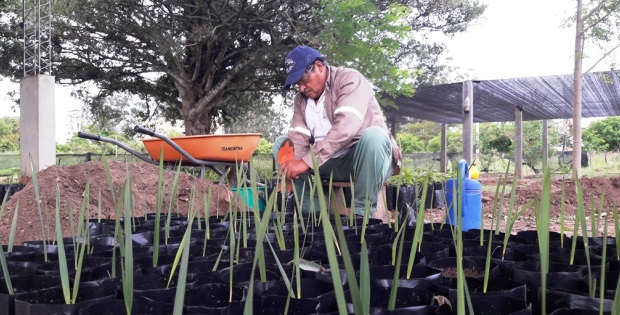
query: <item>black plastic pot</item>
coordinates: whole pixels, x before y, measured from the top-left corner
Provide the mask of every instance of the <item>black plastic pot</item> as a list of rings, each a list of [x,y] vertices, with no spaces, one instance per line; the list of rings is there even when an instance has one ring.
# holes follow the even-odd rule
[[[34,273],[33,269],[16,262],[11,262],[13,263],[7,263],[7,269],[9,276],[14,276],[23,275],[27,274]]]
[[[445,208],[445,201],[444,184],[440,182],[435,183],[428,183],[427,193],[425,200],[425,205],[426,209],[441,208]],[[417,199],[422,200],[423,187],[418,185]]]
[[[480,295],[472,295],[471,298],[473,313],[477,315],[528,315],[532,314],[532,310],[528,308],[524,301],[504,296]],[[454,305],[453,303],[451,309],[446,303],[437,310],[436,314],[443,315],[462,315],[457,312],[455,303]],[[465,314],[471,314],[466,306]]]
[[[305,299],[314,299],[333,290],[333,284],[326,282],[313,278],[302,278],[299,283],[300,283],[300,290],[297,290],[297,282],[295,278],[291,283],[291,288],[295,297],[299,297]],[[285,297],[289,296],[289,288],[283,280],[282,282],[265,291],[263,296],[275,295]]]
[[[397,187],[395,186],[390,185],[386,186],[386,202],[387,210],[396,210],[396,195]]]
[[[575,265],[580,266],[583,274],[587,276],[588,270],[588,264],[586,254],[582,251],[576,251],[572,258],[570,253],[553,253],[549,254],[549,261],[556,263],[571,264]],[[590,271],[597,272],[601,270],[601,266],[602,258],[594,256],[593,254],[590,254],[589,260],[590,266]]]
[[[491,300],[497,297],[506,297],[522,301],[521,306],[522,307],[516,310],[520,310],[525,307],[527,290],[525,283],[513,281],[508,279],[498,278],[490,278],[487,285],[486,292],[484,290],[484,282],[482,279],[466,278],[467,288],[469,291],[470,296],[486,297],[487,299]],[[454,277],[446,281],[438,282],[434,284],[434,290],[435,294],[447,297],[450,301],[453,307],[456,305],[457,293],[457,281]]]
[[[400,212],[404,212],[408,211],[408,207],[416,209],[416,186],[401,186],[399,190],[397,202],[396,201],[397,210]]]
[[[289,298],[285,296],[269,295],[262,298],[261,307],[263,314],[284,314],[286,309],[287,314],[297,315],[316,314],[316,309],[320,302],[316,299],[294,298]]]
[[[524,262],[515,262],[513,265],[506,268],[506,276],[513,281],[522,282],[526,284],[528,292],[528,303],[534,303],[537,299],[537,291],[541,284],[540,263],[539,261],[528,261]],[[549,271],[547,274],[547,284],[549,288],[574,288],[578,287],[581,276],[581,272],[579,266],[569,265],[554,263],[549,263]]]
[[[436,306],[431,304],[432,295],[430,291],[426,291],[415,288],[408,288],[400,287],[396,289],[396,300],[395,311],[406,312],[410,314],[435,314]],[[370,314],[394,314],[386,312],[388,305],[392,288],[379,287],[373,286],[370,289]],[[321,314],[337,314],[338,308],[334,290],[320,297],[317,312]],[[347,307],[349,314],[354,314],[354,309],[350,297],[350,293],[345,290],[344,295],[346,299]]]
[[[395,263],[393,260],[393,258],[397,257],[392,255],[392,245],[383,245],[374,248],[369,254],[369,263],[376,266],[391,265]],[[408,264],[411,256],[412,255],[411,244],[408,244],[408,246],[403,246],[401,262],[403,264]],[[413,254],[415,255],[413,262],[414,265],[425,264],[425,256],[421,253],[414,250]]]
[[[78,313],[80,315],[111,315],[126,314],[125,300],[116,300],[108,301],[91,304],[80,309]],[[160,303],[159,301],[152,301],[140,299],[134,299],[132,302],[132,314],[149,315],[168,315],[173,313],[173,304]]]
[[[568,309],[564,308],[562,309],[558,309],[550,313],[547,314],[552,315],[602,315],[610,315],[613,313],[611,312],[602,312],[602,314],[599,310],[595,310],[573,309]]]
[[[462,263],[465,277],[478,278],[483,278],[485,274],[486,261],[487,260],[479,257],[463,256]],[[456,277],[457,267],[457,257],[447,257],[436,259],[427,263],[427,266],[441,271],[443,276],[446,278],[452,278]],[[489,270],[490,273],[489,278],[499,277],[499,269],[497,263],[491,262]]]
[[[31,274],[27,275],[13,276],[10,279],[14,294],[9,294],[7,288],[5,278],[0,278],[0,314],[6,314],[11,315],[15,314],[14,304],[15,294],[21,294],[48,288],[57,287],[61,285],[61,279],[58,277],[42,275],[36,275]]]
[[[186,293],[184,304],[187,309],[198,309],[199,306],[202,311],[209,311],[215,313],[219,311],[220,313],[225,308],[229,306],[231,302],[240,302],[245,301],[246,295],[246,289],[235,286],[230,287],[228,284],[218,283],[208,283],[193,288]]]
[[[561,291],[556,289],[547,289],[547,293],[546,301],[547,305],[546,310],[549,313],[562,309],[572,309],[584,311],[593,311],[600,312],[600,299],[596,298],[592,298],[587,295],[585,295],[574,292]],[[603,299],[603,307],[602,311],[611,313],[614,307],[613,300]],[[536,305],[536,310],[541,311],[540,296]],[[578,314],[584,314],[583,312]]]
[[[60,287],[45,289],[17,295],[15,298],[15,314],[26,315],[51,314],[77,314],[80,309],[95,303],[111,301],[115,300],[117,293],[113,290],[99,286],[80,286],[77,296],[77,300],[75,304],[64,304],[63,290]]]
[[[250,285],[254,285],[254,298],[260,298],[263,292],[274,286],[278,285],[280,280],[282,280],[282,276],[278,270],[278,266],[266,266],[266,281],[263,283],[260,279],[260,274],[257,266],[254,276],[254,282],[251,284],[250,281],[252,273],[252,267],[236,266],[232,270],[228,268],[221,271],[221,283],[229,283],[230,279],[230,275],[232,272],[232,278],[235,285],[242,287],[249,288]]]
[[[40,240],[35,241],[26,241],[22,243],[23,246],[30,247],[38,253],[44,253],[45,249],[47,252],[47,254],[57,254],[58,250],[58,246],[54,243],[53,245],[50,241],[44,242]],[[65,254],[72,254],[74,249],[73,245],[65,244]]]
[[[82,265],[81,273],[80,275],[81,279],[90,279],[90,273],[93,268],[111,263],[108,259],[97,257],[92,257],[88,256],[83,258]],[[58,261],[52,261],[40,265],[36,268],[36,272],[39,274],[51,275],[56,276],[60,275],[60,265]],[[68,270],[70,276],[74,275],[76,271],[74,267],[77,262],[73,259],[67,259],[66,262]]]
[[[165,267],[174,263],[176,256],[160,254],[158,257],[157,264],[154,268],[153,263],[153,258],[151,253],[151,255],[139,258],[134,258],[134,263],[139,265],[142,270],[143,274],[162,274]]]
[[[417,287],[424,290],[432,290],[432,284],[443,280],[440,271],[426,266],[413,266],[410,275],[408,275],[408,265],[402,264],[399,270],[399,274],[398,287],[412,288]],[[396,267],[392,265],[386,265],[384,266],[371,266],[369,270],[371,282],[373,286],[386,287],[390,287],[394,286],[394,278]]]
[[[526,230],[524,231],[519,231],[515,234],[519,237],[527,239],[533,244],[538,244],[538,231],[534,230]],[[561,234],[557,232],[551,231],[549,233],[549,241],[552,242],[560,242],[561,238]],[[564,244],[567,244],[567,241],[571,239],[565,236],[564,239]]]
[[[7,185],[0,185],[0,198],[4,198],[5,194],[9,193],[8,194],[7,199],[8,200],[17,192],[21,190],[25,187],[25,184],[9,184]]]

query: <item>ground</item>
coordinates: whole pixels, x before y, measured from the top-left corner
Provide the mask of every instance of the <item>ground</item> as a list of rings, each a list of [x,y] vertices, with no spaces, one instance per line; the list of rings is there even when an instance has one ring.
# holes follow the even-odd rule
[[[596,223],[608,219],[608,236],[615,236],[614,221],[614,206],[620,202],[620,176],[614,177],[582,177],[579,182],[583,191],[583,199],[588,235],[592,236],[592,224],[591,215],[594,208],[595,235],[603,237],[604,225]],[[563,179],[563,175],[554,175],[552,179],[551,195],[550,231],[559,232],[563,230],[566,235],[572,235],[578,202],[575,186],[575,181],[571,179]],[[527,204],[542,192],[542,176],[529,176],[517,181],[513,211],[519,211]],[[482,174],[480,180],[484,188],[482,194],[485,229],[494,228],[496,223],[491,224],[493,213],[500,206],[495,206],[495,193],[499,175]],[[536,230],[534,207],[528,207],[515,223],[512,229],[513,233],[524,230]],[[509,177],[504,185],[505,178],[500,185],[500,191],[503,212],[499,230],[505,231],[506,216],[510,202],[510,192],[513,178]],[[445,210],[439,209],[427,215],[427,221],[439,222],[445,214]],[[561,217],[562,183],[564,183],[564,205],[564,225],[562,226]],[[604,193],[604,201],[601,212],[600,200]],[[504,194],[501,193],[504,186],[505,186]]]
[[[83,202],[83,193],[88,181],[90,194],[88,210],[90,218],[97,218],[100,208],[102,218],[115,218],[115,203],[110,190],[103,162],[90,162],[82,164],[69,166],[50,166],[36,175],[40,193],[41,207],[47,239],[54,238],[56,198],[57,190],[60,194],[61,223],[65,237],[71,235],[71,222],[68,209],[73,209],[73,217],[76,222]],[[134,198],[134,216],[142,216],[147,212],[154,212],[157,204],[157,187],[159,170],[157,166],[146,163],[126,163],[109,161],[110,177],[113,183],[116,199],[119,196],[128,171],[131,175],[132,191]],[[33,181],[13,196],[6,205],[1,219],[0,234],[1,241],[6,244],[10,232],[13,215],[19,204],[15,244],[20,244],[24,241],[42,239],[42,228],[38,213]],[[225,214],[230,208],[238,210],[239,204],[233,200],[230,206],[233,195],[227,187],[180,173],[178,183],[179,195],[174,201],[182,214],[186,214],[191,204],[191,191],[195,190],[197,199],[193,204],[203,210],[203,193],[213,192],[210,214]],[[600,216],[611,221],[608,235],[614,235],[612,206],[620,200],[620,177],[583,177],[580,182],[584,192],[585,211],[588,216],[588,230],[592,230],[589,218],[591,206],[594,203],[597,214],[601,195],[605,193],[605,202]],[[520,209],[541,192],[541,180],[538,175],[518,181],[514,209]],[[486,189],[483,190],[483,205],[485,228],[490,228],[497,177],[483,173],[480,179]],[[571,235],[576,211],[577,200],[575,192],[575,184],[573,180],[565,180],[565,233]],[[556,176],[553,181],[552,194],[551,231],[561,231],[560,214],[561,210],[560,203],[562,184],[562,177]],[[524,212],[513,228],[512,232],[536,229],[533,210],[530,208]],[[166,192],[163,204],[166,210],[170,202],[171,196],[170,191],[176,172],[164,171]],[[440,222],[446,211],[442,209],[434,209],[427,217],[427,221]],[[511,178],[502,200],[504,216],[508,208]],[[603,235],[602,225],[598,228],[597,235]],[[505,223],[504,218],[500,223],[503,232]]]

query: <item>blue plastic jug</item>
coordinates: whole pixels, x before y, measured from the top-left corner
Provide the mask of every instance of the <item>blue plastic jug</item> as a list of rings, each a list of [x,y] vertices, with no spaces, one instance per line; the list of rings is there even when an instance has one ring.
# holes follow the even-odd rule
[[[461,195],[462,213],[462,230],[466,231],[470,229],[480,229],[482,220],[482,187],[479,181],[470,179],[467,161],[459,160],[459,175],[462,179]],[[446,224],[457,225],[457,206],[454,200],[457,195],[458,183],[458,178],[450,178],[446,184],[446,202],[449,211]]]

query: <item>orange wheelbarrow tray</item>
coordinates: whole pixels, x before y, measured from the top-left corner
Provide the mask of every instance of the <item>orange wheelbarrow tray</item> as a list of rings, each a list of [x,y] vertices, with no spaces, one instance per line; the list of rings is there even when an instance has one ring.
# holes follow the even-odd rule
[[[160,153],[163,149],[163,163],[168,164],[175,164],[180,161],[182,166],[202,166],[201,177],[204,177],[204,167],[208,167],[218,174],[222,183],[230,168],[243,163],[247,163],[257,147],[261,137],[260,133],[188,136],[171,138],[136,125],[134,131],[154,137],[142,140],[149,155],[136,151],[118,140],[78,131],[78,137],[86,139],[111,143],[121,148],[144,161],[156,165],[160,164]],[[226,172],[219,171],[215,166],[226,166]]]

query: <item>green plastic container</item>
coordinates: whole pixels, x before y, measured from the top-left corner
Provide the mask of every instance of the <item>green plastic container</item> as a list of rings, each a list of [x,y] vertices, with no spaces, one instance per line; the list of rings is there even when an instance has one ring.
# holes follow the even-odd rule
[[[254,202],[254,198],[253,193],[250,187],[247,187],[243,188],[230,188],[231,191],[235,194],[239,193],[239,195],[244,201],[248,206],[249,208],[253,209]],[[258,201],[259,211],[264,211],[266,206],[264,202],[259,198]],[[261,191],[263,192],[263,196],[267,197],[267,192],[266,187],[258,187],[256,188],[257,192]]]

